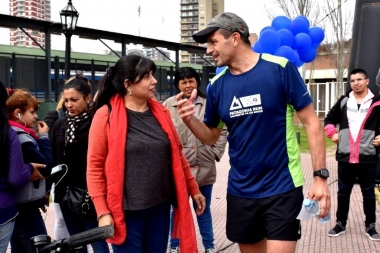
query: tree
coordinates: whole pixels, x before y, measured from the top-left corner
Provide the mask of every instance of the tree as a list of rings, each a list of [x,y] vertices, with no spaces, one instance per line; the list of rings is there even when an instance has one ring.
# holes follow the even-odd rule
[[[334,67],[336,78],[337,83],[336,88],[336,99],[343,95],[344,89],[344,78],[347,74],[347,69],[349,61],[349,53],[351,41],[350,38],[351,34],[353,17],[352,12],[348,10],[346,11],[343,5],[347,0],[326,0],[323,7],[327,14],[326,23],[326,27],[330,27],[324,31],[326,36],[325,41],[325,48],[331,57],[331,62]]]
[[[271,3],[264,5],[266,9],[269,18],[272,19],[282,12],[286,16],[292,19],[300,15],[302,15],[308,18],[310,22],[310,25],[314,25],[319,18],[320,10],[319,5],[319,1],[313,0],[272,0]],[[278,8],[276,11],[273,7],[274,6]]]

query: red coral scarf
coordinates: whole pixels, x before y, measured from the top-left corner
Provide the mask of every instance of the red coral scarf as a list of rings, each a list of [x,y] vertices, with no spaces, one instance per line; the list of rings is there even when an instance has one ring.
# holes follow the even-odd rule
[[[13,126],[21,129],[32,136],[35,140],[38,140],[39,139],[35,131],[34,130],[34,129],[26,127],[23,125],[19,124],[19,123],[12,120],[10,120],[8,121],[10,126]]]

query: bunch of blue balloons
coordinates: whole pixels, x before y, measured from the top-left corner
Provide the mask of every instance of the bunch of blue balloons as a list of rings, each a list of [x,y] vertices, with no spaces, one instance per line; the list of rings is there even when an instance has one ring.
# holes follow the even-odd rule
[[[278,16],[273,19],[271,25],[263,28],[260,33],[259,40],[252,47],[253,51],[260,53],[266,53],[287,58],[290,61],[294,63],[297,67],[301,67],[305,63],[313,62],[317,55],[317,50],[326,35],[321,27],[310,27],[310,22],[306,17],[301,15],[292,20],[285,16]],[[216,76],[227,67],[217,67],[216,72]],[[209,86],[208,84],[206,91],[208,91]]]
[[[317,50],[323,40],[325,35],[323,30],[319,27],[310,27],[310,21],[304,16],[299,16],[292,20],[285,16],[277,16],[272,21],[271,25],[263,28],[260,33],[259,39],[252,48],[256,53],[266,53],[287,58],[288,60],[292,62],[298,67],[302,66],[305,63],[313,62],[317,55]]]

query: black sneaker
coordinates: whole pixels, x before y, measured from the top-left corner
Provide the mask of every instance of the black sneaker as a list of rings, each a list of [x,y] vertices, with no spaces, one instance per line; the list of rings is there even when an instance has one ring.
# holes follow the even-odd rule
[[[329,231],[327,235],[331,237],[336,237],[341,235],[342,234],[346,233],[346,230],[345,225],[344,227],[340,221],[337,221],[337,223],[335,227]]]
[[[377,241],[379,241],[380,240],[380,236],[375,229],[375,223],[371,224],[370,223],[369,227],[366,228],[365,232],[367,236],[368,236],[370,240]]]

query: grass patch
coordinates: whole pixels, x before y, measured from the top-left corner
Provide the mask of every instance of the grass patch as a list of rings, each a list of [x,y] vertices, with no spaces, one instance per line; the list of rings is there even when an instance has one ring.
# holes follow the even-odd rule
[[[305,129],[296,125],[295,126],[294,125],[295,129],[296,132],[300,132],[300,145],[299,145],[301,153],[309,153],[310,151],[306,133]],[[336,144],[334,143],[328,138],[324,135],[326,147],[326,149],[336,147]]]

